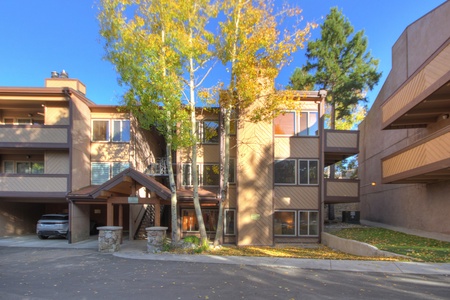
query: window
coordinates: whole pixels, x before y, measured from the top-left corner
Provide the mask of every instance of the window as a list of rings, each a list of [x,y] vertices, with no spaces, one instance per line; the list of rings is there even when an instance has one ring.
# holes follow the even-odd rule
[[[318,236],[319,230],[318,223],[319,225],[319,218],[318,211],[300,211],[299,214],[299,235],[302,236]]]
[[[235,160],[234,158],[230,158],[229,163],[229,183],[235,183],[235,173],[236,171]]]
[[[199,186],[220,186],[220,164],[197,164],[198,171],[198,175],[199,181],[198,179]],[[192,173],[192,169],[191,164],[182,164],[182,186],[193,186]],[[235,183],[235,159],[230,158],[229,183]]]
[[[296,184],[296,160],[292,159],[288,159],[284,160],[276,160],[274,166],[274,183],[277,184]]]
[[[318,160],[299,160],[299,184],[302,185],[317,185],[318,183]]]
[[[227,235],[235,235],[235,228],[236,220],[235,222],[236,215],[236,211],[233,209],[225,209],[224,212],[224,234]]]
[[[32,124],[31,119],[28,119],[21,118],[17,119],[18,126],[19,125],[30,125]]]
[[[128,120],[113,120],[113,132],[112,141],[115,142],[129,142],[130,140],[130,121]]]
[[[292,136],[296,135],[305,136],[319,136],[318,117],[318,111],[305,111],[300,113],[296,112],[285,112],[277,116],[274,120],[274,131],[275,135],[283,135]]]
[[[93,120],[92,142],[93,141],[109,141],[109,120]]]
[[[191,164],[183,164],[182,167],[182,185],[187,186],[191,186],[193,185],[192,176],[192,171]]]
[[[295,236],[318,236],[319,232],[319,214],[317,210],[280,210],[274,212],[274,236],[284,237]],[[298,223],[297,220],[297,215],[298,217]]]
[[[181,215],[182,217],[182,232],[194,232],[199,231],[199,228],[196,215],[194,209],[182,209]],[[215,232],[217,224],[218,216],[218,210],[214,209],[202,209],[202,215],[205,226],[206,232]]]
[[[198,122],[197,125],[198,138],[201,143],[219,143],[219,122],[216,120],[205,120]]]
[[[296,234],[296,211],[275,211],[274,214],[274,235],[279,236],[295,236]]]
[[[219,164],[203,164],[203,169],[199,168],[199,169],[201,176],[200,175],[201,180],[199,184],[203,186],[219,186],[220,182],[220,169]]]
[[[125,120],[114,119],[110,120],[92,120],[92,141],[101,141],[124,142],[130,142],[130,120]]]
[[[286,112],[277,116],[274,120],[274,131],[276,135],[288,135],[290,136],[295,135],[295,112]]]
[[[44,172],[44,163],[42,162],[17,162],[16,165],[16,170],[17,174],[43,174]]]
[[[100,185],[107,181],[129,167],[129,162],[92,162],[91,165],[91,185]]]
[[[4,118],[4,124],[12,124],[10,125],[14,124],[14,119],[12,118]]]
[[[14,173],[14,162],[12,161],[4,161],[3,173]]]
[[[317,136],[319,135],[318,130],[318,112],[302,112],[300,115],[300,130],[299,135],[302,136]]]
[[[129,168],[129,163],[127,162],[113,162],[112,165],[112,171],[111,178],[115,176],[121,172]]]
[[[110,164],[108,163],[100,163],[96,162],[98,163],[92,163],[91,166],[91,184],[94,185],[100,185],[110,179]]]

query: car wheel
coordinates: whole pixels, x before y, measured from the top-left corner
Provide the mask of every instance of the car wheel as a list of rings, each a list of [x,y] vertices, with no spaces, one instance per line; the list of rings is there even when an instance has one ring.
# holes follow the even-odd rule
[[[47,239],[48,237],[49,236],[42,235],[38,235],[39,239]]]

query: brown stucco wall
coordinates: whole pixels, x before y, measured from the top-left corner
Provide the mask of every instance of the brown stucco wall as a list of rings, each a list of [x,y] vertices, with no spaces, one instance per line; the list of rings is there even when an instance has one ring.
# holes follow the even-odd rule
[[[359,174],[361,181],[361,219],[401,227],[440,233],[450,234],[450,219],[448,215],[450,204],[448,197],[450,190],[450,181],[432,184],[382,184],[381,159],[408,146],[445,126],[450,126],[450,120],[438,122],[428,128],[418,129],[381,130],[381,105],[440,47],[449,39],[450,35],[450,2],[446,2],[439,7],[406,28],[392,49],[392,69],[366,118],[359,126],[360,132]],[[376,185],[372,186],[373,181]]]
[[[71,162],[72,186],[71,190],[73,191],[90,185],[90,131],[91,125],[90,110],[85,103],[73,96],[72,95],[71,116],[71,138]]]

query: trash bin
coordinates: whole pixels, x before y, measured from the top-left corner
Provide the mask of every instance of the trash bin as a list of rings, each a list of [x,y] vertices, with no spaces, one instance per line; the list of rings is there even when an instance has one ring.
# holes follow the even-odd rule
[[[343,211],[342,214],[342,222],[345,223],[360,224],[360,212],[358,211]]]

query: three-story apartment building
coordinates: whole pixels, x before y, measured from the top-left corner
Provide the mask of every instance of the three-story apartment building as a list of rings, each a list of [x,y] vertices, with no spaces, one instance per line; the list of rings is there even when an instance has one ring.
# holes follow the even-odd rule
[[[153,225],[170,226],[170,192],[167,186],[167,163],[165,159],[165,142],[156,132],[141,129],[133,116],[115,106],[96,105],[85,96],[86,88],[80,81],[56,75],[46,80],[45,88],[0,88],[0,205],[1,235],[33,233],[36,220],[44,213],[68,212],[70,221],[69,242],[75,242],[88,238],[93,225],[120,225],[133,238],[150,210]],[[324,179],[323,168],[358,152],[359,135],[358,131],[330,131],[323,128],[323,111],[326,91],[298,93],[299,110],[286,111],[270,122],[251,123],[244,115],[238,115],[232,129],[230,140],[230,171],[228,196],[225,201],[224,236],[223,242],[241,245],[273,245],[277,243],[319,242],[323,221],[323,206],[327,204],[359,201],[359,181]],[[206,229],[210,237],[214,236],[217,225],[221,137],[219,133],[220,109],[198,110],[198,147],[199,193]],[[192,200],[191,154],[189,149],[182,149],[175,152],[173,164],[177,181],[178,225],[182,236],[198,234],[198,226]]]

